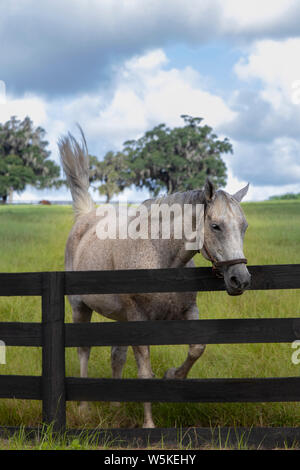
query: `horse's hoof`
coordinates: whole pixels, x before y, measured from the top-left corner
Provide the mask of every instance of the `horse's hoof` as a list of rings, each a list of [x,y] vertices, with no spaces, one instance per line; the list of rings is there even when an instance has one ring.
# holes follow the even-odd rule
[[[88,413],[90,411],[90,407],[88,402],[81,402],[78,407],[79,413],[80,415],[84,415]]]
[[[176,370],[178,369],[174,368],[169,368],[171,369],[168,369],[165,373],[163,378],[166,379],[172,379],[176,378]]]
[[[147,422],[143,424],[143,428],[146,429],[151,429],[155,428],[155,426],[153,422]]]

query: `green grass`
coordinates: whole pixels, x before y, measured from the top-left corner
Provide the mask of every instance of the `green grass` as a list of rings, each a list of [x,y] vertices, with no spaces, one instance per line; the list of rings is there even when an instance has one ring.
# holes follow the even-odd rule
[[[236,441],[234,444],[230,439],[229,433],[222,438],[220,432],[220,428],[213,428],[210,442],[207,442],[200,445],[189,440],[181,428],[177,428],[177,442],[168,442],[164,436],[160,441],[152,444],[149,442],[142,446],[137,443],[136,445],[115,439],[111,436],[109,431],[98,436],[94,433],[90,434],[85,430],[79,431],[77,435],[72,435],[65,432],[58,435],[54,433],[51,425],[49,426],[43,426],[39,432],[39,436],[27,433],[23,425],[14,433],[0,439],[0,450],[104,450],[109,450],[113,453],[115,449],[125,451],[129,449],[166,450],[190,450],[194,449],[209,450],[249,450],[253,449],[253,445],[247,441],[250,439],[246,433],[242,433],[240,436],[236,435]],[[297,441],[288,446],[283,441],[282,449],[291,449],[299,447]],[[258,443],[256,450],[263,449],[262,443]]]
[[[9,206],[0,208],[0,237],[1,245],[0,272],[21,272],[63,270],[64,247],[73,219],[71,208],[66,206]],[[300,263],[300,201],[269,201],[257,203],[245,203],[243,206],[249,225],[245,240],[245,253],[250,265]],[[294,403],[193,404],[153,403],[153,414],[157,427],[213,426],[297,426],[300,421],[300,404]],[[293,364],[291,358],[293,350],[290,344],[254,344],[250,345],[209,345],[204,354],[191,371],[189,377],[198,378],[223,377],[261,377],[298,376],[300,367]],[[224,292],[202,293],[198,295],[200,318],[245,318],[300,317],[300,296],[297,290],[277,291],[249,291],[238,297],[230,297]],[[142,425],[143,415],[142,404],[125,403],[118,409],[111,408],[108,403],[91,403],[89,411],[83,416],[78,411],[77,403],[67,402],[67,426],[80,428],[113,427],[134,427]],[[0,425],[19,426],[36,426],[41,424],[41,403],[37,401],[0,399]],[[41,348],[7,347],[6,365],[0,365],[0,374],[41,375]],[[39,297],[0,297],[0,321],[41,321],[41,302]],[[162,377],[167,368],[176,366],[183,362],[187,351],[187,346],[156,346],[151,348],[152,367],[157,377]],[[89,377],[111,377],[110,360],[110,347],[92,348],[89,369]],[[76,348],[66,349],[66,372],[68,376],[79,376],[79,369]],[[124,372],[126,378],[137,376],[135,361],[130,348]],[[71,322],[71,309],[66,300],[66,321]],[[197,265],[210,265],[198,254],[196,260]],[[107,321],[95,313],[92,321]]]

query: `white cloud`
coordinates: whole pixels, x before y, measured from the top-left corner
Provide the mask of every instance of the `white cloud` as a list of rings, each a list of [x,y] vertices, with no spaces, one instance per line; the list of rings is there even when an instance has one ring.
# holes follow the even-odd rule
[[[45,101],[41,98],[32,94],[27,93],[21,98],[15,98],[12,96],[7,95],[0,104],[0,122],[3,122],[9,120],[11,116],[16,115],[19,119],[23,119],[29,114],[35,125],[38,126],[38,125],[42,126],[46,123],[47,119],[47,106]]]
[[[293,86],[296,81],[300,79],[300,38],[291,38],[283,41],[265,40],[256,42],[246,60],[240,60],[235,67],[235,71],[239,78],[243,80],[260,79],[263,84],[263,89],[262,96],[271,102],[274,108],[285,107],[294,104],[293,96],[295,93]]]
[[[220,3],[223,10],[224,19],[229,20],[233,20],[240,31],[247,29],[257,29],[262,26],[266,28],[266,25],[278,22],[287,11],[298,4],[295,0],[272,0],[272,2],[261,0],[224,0]],[[231,27],[232,23],[230,23]]]
[[[155,49],[143,55],[133,57],[126,62],[126,67],[131,70],[135,70],[144,73],[159,68],[168,63],[168,60],[163,50],[161,49]]]

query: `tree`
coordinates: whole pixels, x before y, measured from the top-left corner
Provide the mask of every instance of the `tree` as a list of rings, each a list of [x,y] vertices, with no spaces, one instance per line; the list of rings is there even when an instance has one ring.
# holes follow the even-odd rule
[[[41,127],[33,128],[33,124],[28,116],[22,121],[18,120],[14,116],[4,124],[0,124],[0,197],[3,203],[5,203],[9,194],[13,191],[23,191],[28,183],[40,190],[52,186],[58,187],[61,183],[58,179],[60,172],[59,166],[49,159],[50,152],[47,150],[48,142],[44,140],[45,132]]]
[[[97,188],[100,195],[106,195],[106,202],[110,201],[114,194],[118,194],[124,190],[127,187],[131,185],[131,173],[126,159],[124,154],[120,152],[116,152],[108,151],[104,157],[103,161],[99,161],[96,157],[90,155],[90,182],[100,181],[101,185]]]
[[[211,127],[201,124],[202,118],[182,115],[185,126],[171,129],[164,124],[158,125],[137,140],[131,140],[124,143],[124,153],[128,160],[134,178],[133,182],[138,187],[147,187],[153,195],[157,195],[161,190],[166,190],[168,194],[177,191],[185,191],[203,186],[207,176],[218,187],[226,185],[226,166],[221,157],[223,153],[232,152],[232,146],[228,139],[218,140]]]
[[[269,199],[270,200],[300,200],[300,193],[284,193],[286,194],[270,196]]]

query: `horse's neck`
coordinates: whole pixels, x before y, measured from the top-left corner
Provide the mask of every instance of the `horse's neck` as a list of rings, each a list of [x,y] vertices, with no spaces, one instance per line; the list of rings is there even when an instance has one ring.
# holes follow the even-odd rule
[[[169,254],[168,259],[165,259],[165,264],[167,264],[163,267],[170,268],[175,268],[184,267],[193,257],[197,252],[198,251],[187,250],[184,245],[184,243],[181,243],[176,246],[172,247],[175,248],[171,250]],[[162,262],[164,262],[164,259],[162,259]],[[177,240],[175,241],[179,241],[181,240]]]
[[[173,238],[169,239],[164,239],[160,236],[158,240],[151,240],[159,254],[159,256],[162,267],[172,267],[172,268],[184,266],[188,263],[197,252],[199,250],[188,250],[186,247],[186,240],[183,233],[182,238],[178,239]],[[174,204],[180,204],[182,211],[182,215],[184,212],[184,204],[190,204],[196,206],[196,204],[204,204],[204,195],[202,190],[193,190],[182,193],[177,193],[148,201],[149,207],[152,204],[166,204],[171,207]],[[195,221],[190,223],[195,227]],[[171,227],[172,230],[175,227]]]

